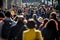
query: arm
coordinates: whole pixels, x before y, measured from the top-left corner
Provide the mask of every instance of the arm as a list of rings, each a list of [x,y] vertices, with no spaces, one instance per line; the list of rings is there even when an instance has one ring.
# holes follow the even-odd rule
[[[39,40],[43,40],[42,35],[40,30],[37,35],[39,36],[37,37]]]
[[[23,33],[22,40],[26,40],[25,37],[24,31]]]

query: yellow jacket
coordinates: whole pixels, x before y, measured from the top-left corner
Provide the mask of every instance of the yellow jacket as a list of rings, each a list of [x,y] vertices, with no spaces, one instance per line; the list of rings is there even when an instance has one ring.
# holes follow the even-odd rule
[[[41,31],[35,29],[35,28],[33,29],[29,29],[23,32],[23,36],[22,39],[25,40],[33,40],[38,39],[39,40],[43,40],[42,36]],[[37,35],[36,36],[36,34],[37,34]]]

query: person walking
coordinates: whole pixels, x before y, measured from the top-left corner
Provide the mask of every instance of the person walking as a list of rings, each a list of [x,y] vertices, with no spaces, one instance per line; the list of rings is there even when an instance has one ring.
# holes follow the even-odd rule
[[[35,22],[34,19],[29,19],[27,24],[28,30],[25,30],[23,33],[23,38],[21,39],[26,40],[43,40],[41,32],[42,31],[36,30],[35,26]]]

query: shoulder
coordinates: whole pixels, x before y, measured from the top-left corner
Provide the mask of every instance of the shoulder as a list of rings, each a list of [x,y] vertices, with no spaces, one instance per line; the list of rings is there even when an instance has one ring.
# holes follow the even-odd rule
[[[25,31],[22,32],[25,33],[29,32],[29,30],[25,30]]]
[[[39,30],[34,30],[36,31],[34,32],[41,33],[41,31]]]

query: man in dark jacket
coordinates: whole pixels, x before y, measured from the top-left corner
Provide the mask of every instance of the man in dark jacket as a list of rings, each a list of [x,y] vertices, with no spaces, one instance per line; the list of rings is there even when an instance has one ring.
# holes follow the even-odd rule
[[[5,14],[6,18],[5,16],[3,27],[2,25],[2,38],[5,39],[10,39],[12,38],[8,36],[10,36],[9,30],[10,31],[11,28],[15,25],[16,25],[16,21],[15,23],[11,18],[11,14],[8,10]],[[11,25],[10,26],[10,24],[11,24]]]
[[[5,16],[3,12],[0,12],[0,38],[1,38],[2,26],[4,24],[3,20]]]
[[[15,27],[14,26],[15,32],[14,30],[15,34],[14,34],[17,38],[17,40],[22,40],[22,35],[24,30],[26,30],[26,28],[24,26],[24,19],[23,15],[19,15],[18,17],[18,21]]]

